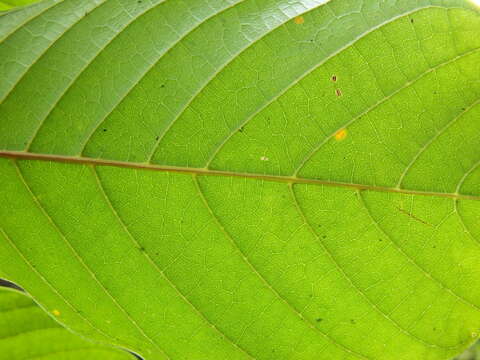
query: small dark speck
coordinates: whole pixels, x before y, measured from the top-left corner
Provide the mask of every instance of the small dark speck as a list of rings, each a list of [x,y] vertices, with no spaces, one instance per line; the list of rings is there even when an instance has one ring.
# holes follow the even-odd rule
[[[436,249],[436,246],[434,245],[433,244],[432,248]]]
[[[320,322],[324,319],[320,318],[317,318],[316,321],[318,322]]]
[[[139,246],[139,250],[142,252],[145,252],[145,248],[142,246],[140,248]]]
[[[432,93],[436,95],[438,93],[435,91]]]
[[[410,19],[410,22],[413,23],[414,23],[414,19]]]
[[[156,136],[155,140],[158,141],[159,140],[159,136]]]
[[[165,86],[165,84],[163,84],[159,87],[164,88]]]
[[[103,132],[106,132],[108,130],[105,128],[104,127]]]
[[[380,242],[384,240],[380,238],[379,239]]]
[[[466,109],[467,108],[462,108],[462,111],[465,111]]]
[[[143,2],[140,0],[138,0],[137,3],[140,4]]]
[[[321,227],[323,225],[319,224],[318,223],[318,227]]]
[[[335,92],[337,97],[343,96],[342,95],[342,93],[340,89],[336,89],[336,91]]]
[[[356,323],[354,319],[352,319],[349,321],[353,324],[355,324]]]
[[[322,237],[324,240],[327,236],[328,235],[323,235]]]
[[[242,126],[239,130],[239,132],[243,133],[242,132],[244,131],[244,127]]]
[[[337,80],[337,76],[336,75],[332,75],[331,80],[331,81],[336,82]]]

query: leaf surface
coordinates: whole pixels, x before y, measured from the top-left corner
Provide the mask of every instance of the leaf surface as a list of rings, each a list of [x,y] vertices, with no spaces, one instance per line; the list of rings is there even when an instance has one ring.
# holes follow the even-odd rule
[[[17,7],[25,6],[40,1],[38,0],[1,0],[0,3],[0,12],[14,9]],[[62,0],[58,0],[56,1],[60,1]]]
[[[0,351],[2,358],[12,360],[30,359],[53,360],[69,360],[86,359],[99,360],[133,360],[133,356],[112,348],[92,343],[83,339],[63,328],[55,321],[46,315],[44,311],[27,296],[16,291],[0,287]],[[58,310],[54,309],[55,314],[59,315]]]
[[[480,165],[480,35],[479,9],[466,0],[332,1],[145,1],[115,0],[46,2],[0,17],[0,61],[2,74],[0,96],[0,274],[26,288],[43,306],[61,310],[61,321],[83,335],[132,349],[149,359],[446,359],[454,356],[476,339],[480,330]]]

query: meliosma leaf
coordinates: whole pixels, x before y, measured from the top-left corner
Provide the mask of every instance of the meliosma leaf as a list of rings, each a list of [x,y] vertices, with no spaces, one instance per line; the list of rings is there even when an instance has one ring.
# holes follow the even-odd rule
[[[94,360],[133,360],[134,356],[121,351],[89,342],[63,328],[51,318],[27,296],[17,291],[6,288],[0,287],[0,358],[10,360],[31,359],[54,360],[81,360],[85,359]],[[58,314],[58,310],[53,310]]]
[[[480,12],[473,2],[462,0],[144,0],[48,1],[0,17],[0,275],[21,285],[46,309],[58,309],[60,321],[82,335],[134,350],[148,360],[261,359],[372,359],[433,360],[450,358],[472,344],[480,330]]]

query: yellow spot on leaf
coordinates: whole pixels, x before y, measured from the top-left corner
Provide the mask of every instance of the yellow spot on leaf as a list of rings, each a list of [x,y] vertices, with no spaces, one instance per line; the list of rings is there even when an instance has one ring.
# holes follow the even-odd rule
[[[60,317],[60,313],[61,314],[59,310],[56,309],[52,311],[52,313],[53,315],[58,317],[59,315]]]
[[[259,159],[262,161],[267,161],[270,159],[268,157],[264,156],[263,156]]]
[[[334,136],[337,141],[340,141],[346,138],[347,134],[347,130],[344,128],[336,132]]]
[[[295,24],[296,24],[300,25],[304,23],[304,19],[303,16],[297,16],[297,18],[296,16],[294,20]]]

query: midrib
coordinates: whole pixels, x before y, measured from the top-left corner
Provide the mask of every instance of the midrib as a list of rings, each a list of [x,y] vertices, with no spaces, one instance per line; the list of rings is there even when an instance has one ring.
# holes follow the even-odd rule
[[[0,158],[5,158],[26,160],[50,161],[55,162],[99,166],[107,166],[165,172],[179,173],[196,175],[215,176],[246,178],[273,182],[303,184],[328,186],[333,187],[348,188],[356,190],[366,190],[382,192],[428,196],[432,196],[465,200],[480,200],[480,195],[468,195],[464,194],[417,190],[353,183],[305,178],[295,176],[275,175],[239,172],[202,168],[149,164],[151,163],[141,163],[113,160],[73,156],[67,156],[52,154],[46,154],[18,151],[0,150]]]

